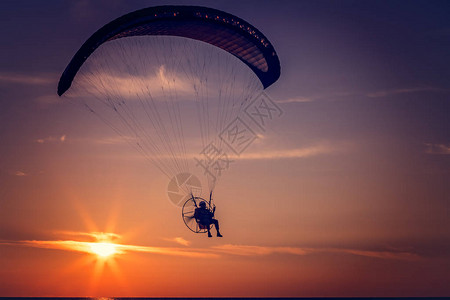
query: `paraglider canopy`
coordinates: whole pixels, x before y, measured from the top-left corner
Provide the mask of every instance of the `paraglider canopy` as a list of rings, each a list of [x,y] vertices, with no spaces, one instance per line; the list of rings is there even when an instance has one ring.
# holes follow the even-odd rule
[[[93,34],[76,53],[61,76],[58,86],[58,94],[93,114],[169,178],[168,195],[173,204],[181,207],[188,196],[192,198],[201,196],[203,191],[212,192],[223,170],[227,170],[238,152],[232,147],[241,147],[244,142],[256,140],[256,133],[252,131],[250,137],[236,137],[236,122],[246,115],[246,110],[268,86],[272,85],[280,76],[280,63],[274,48],[263,34],[249,23],[233,15],[214,9],[195,6],[159,6],[142,9],[122,16],[105,25]]]
[[[136,11],[125,15],[105,25],[90,37],[77,52],[61,76],[58,86],[58,95],[62,95],[69,89],[76,74],[88,57],[101,45],[106,42],[126,37],[152,35],[178,36],[206,42],[227,51],[241,60],[257,75],[265,89],[278,79],[280,75],[280,65],[279,60],[273,47],[265,36],[257,29],[247,22],[233,15],[214,9],[195,6],[157,6]]]

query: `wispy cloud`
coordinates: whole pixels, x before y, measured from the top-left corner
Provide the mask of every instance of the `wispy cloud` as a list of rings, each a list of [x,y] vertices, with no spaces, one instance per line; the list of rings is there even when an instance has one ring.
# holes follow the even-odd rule
[[[20,171],[17,171],[13,174],[16,176],[27,176],[28,174],[24,172],[19,170]]]
[[[77,239],[89,238],[89,241],[94,241],[98,242],[109,241],[109,242],[116,241],[121,239],[121,235],[113,233],[97,232],[86,232],[64,231],[55,231],[54,234],[59,236],[62,237],[79,238]]]
[[[284,159],[307,158],[322,155],[338,154],[347,152],[353,147],[351,143],[346,141],[339,142],[320,141],[314,144],[299,148],[277,149],[273,149],[253,151],[248,150],[244,152],[239,156],[228,153],[231,159],[244,160],[269,160]],[[70,138],[70,143],[85,143],[107,145],[114,145],[127,144],[134,145],[136,141],[135,138],[127,136],[108,136],[101,138]],[[172,154],[164,154],[148,153],[148,158],[153,159],[173,159],[174,156],[183,159],[190,159],[193,161],[199,158],[202,146],[199,144],[198,146],[199,152],[178,153],[174,150]],[[268,146],[273,143],[267,137],[259,133],[255,142],[261,142]],[[126,156],[122,154],[122,158],[127,159],[143,159],[142,155],[134,151],[132,154]],[[57,141],[57,138],[49,137],[48,141]],[[41,139],[37,142],[42,143],[47,140]],[[196,147],[190,147],[191,150]],[[224,152],[226,149],[221,148]]]
[[[110,72],[110,73],[100,71],[83,73],[83,72],[77,74],[78,78],[74,83],[72,89],[76,90],[76,97],[109,97],[116,98],[121,100],[125,99],[130,100],[138,99],[141,97],[150,97],[154,100],[165,99],[170,96],[172,100],[179,100],[180,97],[174,98],[174,93],[185,96],[185,98],[192,99],[195,94],[195,90],[193,84],[180,74],[168,71],[164,65],[161,65],[155,74],[142,74],[138,76],[134,76],[129,74],[117,73]]]
[[[38,85],[42,85],[55,84],[55,83],[57,76],[53,74],[48,74],[28,75],[16,73],[9,73],[1,72],[0,75],[0,82],[3,82],[11,84],[15,84]]]
[[[288,149],[272,150],[256,152],[246,152],[240,155],[239,159],[250,160],[258,160],[281,159],[300,158],[304,158],[316,156],[321,155],[339,153],[345,151],[350,146],[342,144],[333,144],[324,143],[316,145],[300,148]]]
[[[144,246],[124,245],[120,245],[118,248],[122,250],[127,251],[150,253],[160,254],[167,255],[175,256],[192,257],[212,258],[219,257],[219,255],[215,253],[212,253],[206,249],[200,249],[182,248],[156,247]]]
[[[64,135],[57,137],[51,136],[44,138],[37,139],[36,142],[41,144],[46,143],[57,142],[61,142],[61,143],[65,142],[66,138],[66,137],[65,133]]]
[[[425,143],[425,153],[430,154],[445,155],[449,155],[450,153],[450,147],[449,145],[441,144],[437,144]]]
[[[323,93],[314,94],[306,96],[299,96],[286,99],[282,100],[277,100],[276,103],[298,103],[318,101],[325,100],[335,100],[344,99],[350,97],[359,97],[380,98],[395,95],[416,93],[423,92],[428,92],[443,93],[450,92],[450,89],[448,89],[430,86],[419,86],[413,87],[399,88],[369,92],[357,91],[339,91]]]
[[[283,100],[277,100],[274,102],[281,103],[296,103],[311,102],[317,99],[313,97],[304,97],[300,96],[298,97],[285,99]]]
[[[122,136],[116,135],[118,136],[107,136],[95,138],[96,137],[76,137],[70,136],[70,143],[75,144],[75,143],[86,144],[108,145],[112,145],[127,144],[127,141],[130,141],[133,145],[137,139],[129,136]],[[61,136],[50,136],[45,138],[41,138],[36,140],[37,143],[64,142],[69,141],[66,134]]]
[[[348,249],[331,248],[329,249],[325,249],[326,252],[342,253],[368,257],[384,259],[410,260],[416,260],[422,258],[417,254],[412,252],[404,251],[372,251],[368,250]]]
[[[163,240],[174,242],[184,246],[188,246],[190,245],[190,241],[183,239],[185,238],[180,237],[176,237],[174,238],[166,238]]]
[[[127,140],[133,140],[133,138],[129,137],[118,136],[114,137],[107,137],[93,140],[94,143],[101,144],[109,145],[122,144],[127,142]]]
[[[211,247],[220,252],[233,255],[248,256],[258,256],[276,254],[276,253],[281,254],[305,255],[309,252],[302,248],[290,247],[273,247],[257,246],[243,245],[239,245],[225,244],[227,245],[222,245]]]
[[[306,96],[299,96],[286,99],[282,100],[277,100],[276,102],[281,104],[284,103],[296,103],[311,102],[321,100],[332,100],[343,97],[348,96],[356,95],[360,94],[356,92],[340,91],[335,91],[333,92],[323,93],[319,93]]]
[[[211,247],[220,252],[232,255],[249,256],[263,256],[275,254],[281,254],[298,255],[302,256],[310,254],[325,253],[334,253],[354,255],[374,258],[385,259],[410,260],[415,260],[420,259],[419,255],[413,252],[396,250],[365,250],[359,249],[337,248],[313,248],[291,247],[273,247],[259,246],[237,245],[228,244]]]
[[[23,241],[0,241],[0,245],[15,246],[19,246],[39,248],[59,250],[76,252],[93,253],[93,247],[100,242],[90,242],[70,240],[40,241],[42,240],[25,240]],[[159,254],[164,255],[188,257],[216,257],[219,255],[200,249],[164,247],[143,246],[133,245],[117,244],[113,243],[114,247],[117,254],[124,254],[130,252],[138,252]]]
[[[22,241],[0,241],[0,245],[20,246],[49,249],[62,250],[80,252],[92,253],[91,246],[92,242],[85,242],[69,240],[60,241],[62,240],[50,241],[28,240]]]
[[[367,95],[368,97],[373,98],[384,97],[394,95],[410,93],[425,92],[447,92],[450,90],[434,87],[429,86],[426,86],[422,87],[402,88],[386,90],[369,93]]]
[[[83,232],[57,231],[56,234],[65,237],[69,237],[69,239],[48,240],[28,240],[14,241],[0,240],[0,246],[17,246],[49,249],[96,254],[94,250],[96,245],[103,244],[113,245],[116,254],[123,254],[135,252],[174,256],[186,257],[209,258],[217,258],[225,255],[248,256],[257,256],[262,257],[272,255],[286,255],[303,256],[312,254],[331,253],[360,256],[379,259],[408,260],[418,260],[422,257],[410,250],[405,250],[389,248],[383,249],[365,249],[322,247],[315,248],[311,247],[273,246],[264,246],[242,245],[230,244],[218,245],[207,248],[189,248],[190,242],[181,237],[169,238],[163,240],[179,243],[184,247],[161,247],[133,245],[119,243],[121,239],[120,235],[112,233],[96,232],[87,233]]]
[[[170,247],[160,247],[133,245],[122,244],[118,242],[123,238],[119,234],[100,232],[83,232],[61,231],[57,231],[53,233],[61,237],[70,239],[46,240],[32,240],[10,241],[0,240],[0,245],[9,246],[16,246],[40,248],[87,253],[94,254],[95,246],[99,244],[110,244],[114,246],[115,252],[117,254],[123,254],[131,252],[137,252],[150,253],[164,255],[188,257],[209,257],[211,258],[220,256],[217,254],[212,252],[207,249],[184,248]],[[170,240],[186,246],[190,243],[181,237],[177,237]]]

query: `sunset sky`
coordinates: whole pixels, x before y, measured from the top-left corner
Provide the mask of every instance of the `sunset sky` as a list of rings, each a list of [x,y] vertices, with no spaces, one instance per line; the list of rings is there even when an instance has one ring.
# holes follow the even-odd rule
[[[450,1],[128,1],[3,0],[0,6],[0,99],[0,296],[107,296],[178,297],[279,296],[299,297],[316,296],[450,296],[450,10]],[[233,14],[247,21],[264,33],[276,50],[281,62],[281,77],[265,92],[282,111],[221,177],[214,195],[223,238],[191,233],[182,221],[180,208],[173,204],[167,194],[169,179],[126,143],[120,142],[114,131],[94,116],[56,93],[59,77],[77,50],[100,27],[118,17],[141,8],[170,4],[207,6]]]

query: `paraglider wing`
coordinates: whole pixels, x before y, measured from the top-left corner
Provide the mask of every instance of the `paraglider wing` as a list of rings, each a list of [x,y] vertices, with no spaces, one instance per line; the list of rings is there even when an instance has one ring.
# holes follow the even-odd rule
[[[157,6],[136,11],[125,15],[109,23],[100,29],[89,38],[77,52],[61,76],[58,86],[58,96],[62,95],[69,89],[76,74],[88,57],[101,45],[106,42],[126,37],[152,35],[178,36],[205,42],[225,50],[238,58],[249,67],[258,77],[265,89],[278,79],[280,75],[280,65],[278,57],[273,47],[265,36],[257,29],[245,21],[235,16],[215,9],[193,6]]]

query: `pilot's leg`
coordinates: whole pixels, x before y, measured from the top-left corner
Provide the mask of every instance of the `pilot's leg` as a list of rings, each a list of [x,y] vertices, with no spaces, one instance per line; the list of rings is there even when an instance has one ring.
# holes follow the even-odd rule
[[[219,228],[219,224],[218,220],[214,219],[212,219],[212,225],[213,223],[217,232],[217,236],[219,237],[223,237],[222,236],[220,233]]]
[[[210,230],[210,225],[208,225],[210,224],[206,225],[207,229],[208,237],[212,237]]]

